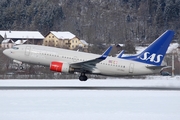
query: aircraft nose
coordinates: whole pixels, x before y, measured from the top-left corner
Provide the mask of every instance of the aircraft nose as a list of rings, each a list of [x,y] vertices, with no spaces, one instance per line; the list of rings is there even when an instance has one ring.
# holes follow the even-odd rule
[[[3,52],[4,55],[8,56],[9,50],[7,49],[6,48]]]

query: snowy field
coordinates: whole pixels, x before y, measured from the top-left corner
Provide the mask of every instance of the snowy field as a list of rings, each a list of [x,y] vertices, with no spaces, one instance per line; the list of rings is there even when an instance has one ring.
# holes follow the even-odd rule
[[[88,89],[78,90],[60,90],[0,90],[0,120],[180,120],[180,91],[176,90],[113,90],[92,90]],[[167,77],[163,76],[155,77],[150,76],[145,79],[120,79],[110,78],[102,80],[94,79],[90,79],[86,82],[81,82],[77,80],[0,80],[0,87],[9,86],[62,86],[67,86],[71,87],[75,86],[84,87],[104,87],[102,86],[111,87],[169,87],[173,87],[180,88],[180,76],[173,77]]]

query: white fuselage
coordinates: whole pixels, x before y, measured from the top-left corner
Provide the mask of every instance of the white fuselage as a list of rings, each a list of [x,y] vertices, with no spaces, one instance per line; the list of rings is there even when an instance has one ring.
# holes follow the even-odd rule
[[[52,47],[43,46],[33,45],[21,45],[17,47],[19,48],[17,49],[9,49],[4,51],[4,55],[5,54],[11,58],[22,62],[29,63],[38,64],[47,66],[51,66],[50,65],[52,61],[56,61],[65,62],[70,64],[74,63],[81,62],[94,59],[99,57],[101,55],[95,54],[82,52],[69,50]],[[127,60],[114,57],[107,57],[106,59],[96,64],[94,71],[90,72],[93,74],[98,74],[110,76],[116,76],[135,75],[141,75],[158,73],[160,70],[158,69],[154,70],[147,68],[148,64],[143,63],[130,60]]]

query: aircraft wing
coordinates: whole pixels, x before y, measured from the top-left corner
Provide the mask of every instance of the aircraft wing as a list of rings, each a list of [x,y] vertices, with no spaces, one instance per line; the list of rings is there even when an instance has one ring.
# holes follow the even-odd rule
[[[70,64],[72,66],[70,67],[77,68],[78,68],[89,71],[93,71],[97,70],[95,66],[96,66],[96,64],[106,59],[110,52],[112,48],[112,46],[111,46],[99,57],[94,59],[81,62],[74,63]]]

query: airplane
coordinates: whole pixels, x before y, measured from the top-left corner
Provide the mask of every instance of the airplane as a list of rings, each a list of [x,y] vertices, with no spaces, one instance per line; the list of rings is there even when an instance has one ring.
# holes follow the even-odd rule
[[[79,81],[85,81],[88,79],[86,74],[91,74],[109,76],[130,76],[145,75],[159,73],[163,67],[167,67],[162,65],[161,64],[168,48],[174,36],[175,32],[171,30],[167,30],[152,43],[142,52],[136,55],[122,57],[123,52],[118,55],[119,56],[114,57],[108,56],[113,46],[111,46],[101,55],[96,54],[70,50],[65,49],[46,46],[38,45],[34,45],[28,44],[13,46],[12,48],[4,50],[3,53],[7,56],[13,59],[16,63],[20,64],[25,63],[29,63],[47,66],[51,68],[49,69],[52,71],[64,73],[72,73],[80,72]]]

